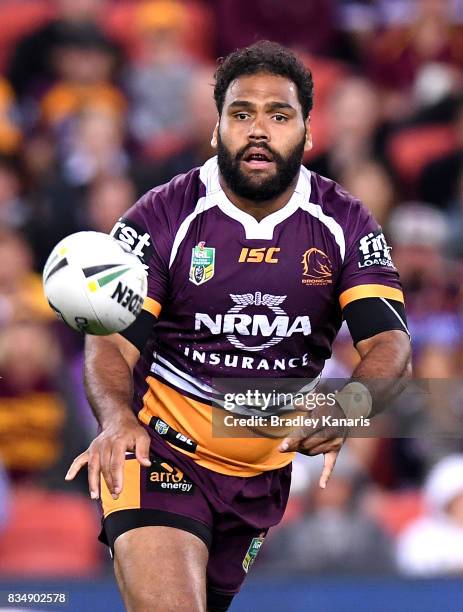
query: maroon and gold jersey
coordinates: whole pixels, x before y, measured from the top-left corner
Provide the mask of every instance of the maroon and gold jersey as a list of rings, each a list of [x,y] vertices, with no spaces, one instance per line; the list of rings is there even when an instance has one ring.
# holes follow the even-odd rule
[[[140,199],[114,227],[112,234],[143,259],[147,267],[149,289],[144,308],[157,317],[150,339],[135,369],[134,410],[146,425],[156,416],[195,445],[189,453],[199,464],[226,474],[249,476],[286,465],[294,456],[277,451],[279,440],[264,438],[232,439],[213,437],[211,423],[217,378],[314,378],[320,375],[342,321],[342,309],[354,300],[371,297],[403,301],[400,282],[381,229],[363,205],[332,181],[301,167],[295,192],[283,208],[258,221],[232,204],[220,187],[217,160],[212,157],[202,167],[176,177],[167,184],[153,189]]]

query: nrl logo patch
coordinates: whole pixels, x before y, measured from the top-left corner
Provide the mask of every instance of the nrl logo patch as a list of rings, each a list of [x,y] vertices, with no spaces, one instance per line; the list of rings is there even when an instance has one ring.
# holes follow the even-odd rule
[[[155,430],[161,435],[166,435],[169,429],[169,427],[165,422],[160,419],[158,419],[155,425]]]
[[[191,266],[190,264],[189,281],[198,286],[210,280],[214,276],[215,268],[215,248],[205,246],[205,242],[201,241],[192,249]]]
[[[242,563],[242,566],[245,572],[247,573],[254,562],[261,547],[264,541],[265,533],[263,533],[258,537],[253,538],[245,556]]]

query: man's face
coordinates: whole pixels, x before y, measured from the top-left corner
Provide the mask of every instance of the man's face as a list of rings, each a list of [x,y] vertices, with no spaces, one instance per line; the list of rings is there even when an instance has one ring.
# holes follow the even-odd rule
[[[219,169],[229,188],[240,197],[259,202],[268,201],[281,195],[291,184],[297,175],[304,152],[312,147],[308,121],[304,121],[295,83],[286,78],[262,73],[253,75],[240,77],[231,83],[227,91],[219,123],[214,132],[213,143],[217,148]]]

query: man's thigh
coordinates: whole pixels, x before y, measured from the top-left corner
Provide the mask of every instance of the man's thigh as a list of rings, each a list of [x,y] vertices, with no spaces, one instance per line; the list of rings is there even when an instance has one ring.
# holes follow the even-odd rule
[[[192,533],[171,527],[157,526],[150,526],[130,530],[120,535],[114,543],[114,564],[116,577],[128,612],[206,612],[206,569],[208,558],[208,551],[204,542]]]

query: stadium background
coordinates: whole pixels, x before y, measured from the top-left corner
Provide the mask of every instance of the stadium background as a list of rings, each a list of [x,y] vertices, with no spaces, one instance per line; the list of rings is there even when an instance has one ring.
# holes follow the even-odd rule
[[[94,437],[95,425],[81,388],[82,339],[53,318],[41,292],[40,271],[49,251],[62,236],[86,228],[105,232],[138,195],[211,157],[210,136],[215,120],[211,86],[215,57],[264,37],[291,46],[313,70],[316,94],[312,120],[314,148],[306,160],[310,168],[340,182],[371,209],[385,229],[404,283],[417,379],[439,379],[445,396],[427,403],[425,413],[407,400],[389,418],[401,421],[403,436],[349,440],[326,492],[316,489],[320,460],[297,457],[292,494],[284,522],[268,539],[233,610],[351,610],[364,611],[463,609],[460,577],[463,567],[463,444],[459,402],[452,401],[461,393],[463,331],[461,278],[463,250],[463,1],[444,0],[181,0],[1,0],[0,11],[0,608],[8,591],[68,591],[71,610],[121,610],[106,551],[96,540],[99,517],[86,492],[85,476],[68,485],[62,479],[69,463]],[[347,332],[342,331],[325,375],[337,377],[348,375],[357,359]]]

